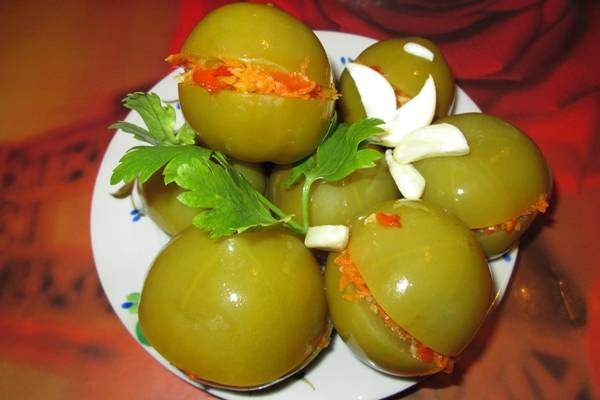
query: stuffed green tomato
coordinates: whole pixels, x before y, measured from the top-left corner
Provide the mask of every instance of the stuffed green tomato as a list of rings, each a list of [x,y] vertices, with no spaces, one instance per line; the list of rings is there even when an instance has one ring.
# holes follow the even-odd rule
[[[492,295],[491,275],[484,255],[474,236],[460,220],[444,210],[421,201],[397,200],[386,202],[366,210],[352,221],[349,245],[343,252],[330,254],[326,267],[325,279],[328,303],[335,329],[358,358],[370,366],[387,373],[400,376],[421,376],[452,368],[453,360],[471,340],[482,323],[490,307]]]
[[[327,55],[315,34],[300,21],[270,5],[234,3],[216,9],[199,22],[187,38],[180,53],[169,56],[166,60],[185,69],[179,84],[179,98],[184,116],[206,146],[242,161],[257,162],[269,161],[281,164],[292,163],[312,153],[327,130],[337,96]]]
[[[427,182],[423,196],[424,200],[449,210],[457,216],[474,231],[487,256],[491,258],[499,256],[507,251],[515,244],[530,225],[537,214],[546,210],[552,187],[552,182],[550,170],[542,154],[536,144],[522,131],[500,118],[482,113],[467,113],[439,119],[436,123],[448,123],[460,129],[469,143],[470,153],[463,156],[430,158],[418,161],[413,165],[423,176]]]

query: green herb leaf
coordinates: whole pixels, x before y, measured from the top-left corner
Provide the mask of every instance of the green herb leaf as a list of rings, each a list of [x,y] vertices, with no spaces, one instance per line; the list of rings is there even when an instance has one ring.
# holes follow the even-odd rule
[[[310,157],[294,167],[285,185],[289,187],[295,184],[304,176],[304,182],[302,192],[302,204],[304,228],[308,228],[308,209],[310,188],[315,181],[322,180],[333,182],[343,179],[358,169],[373,167],[381,155],[378,151],[368,148],[359,148],[363,142],[383,131],[379,126],[384,122],[377,119],[363,119],[349,126],[343,123],[338,125],[336,129],[330,134],[326,138],[319,146],[314,157]]]
[[[128,183],[137,178],[143,183],[148,180],[151,176],[165,166],[165,183],[170,183],[175,179],[177,168],[181,165],[188,162],[192,159],[199,158],[208,158],[213,151],[194,145],[183,145],[181,146],[140,146],[130,149],[120,160],[118,165],[113,171],[110,181],[113,185],[121,182]]]
[[[113,171],[110,183],[129,182],[137,178],[143,183],[163,167],[165,184],[173,182],[185,190],[178,198],[182,203],[190,207],[205,209],[194,218],[193,223],[199,228],[208,232],[213,238],[240,233],[250,228],[271,226],[281,224],[297,233],[304,233],[302,227],[292,220],[292,216],[285,214],[265,198],[238,172],[230,165],[224,155],[196,145],[187,145],[183,146],[146,146],[133,148],[122,157],[119,164]]]
[[[141,140],[153,145],[182,145],[193,144],[195,140],[195,132],[185,123],[177,132],[175,129],[175,111],[171,105],[167,105],[163,106],[158,95],[154,93],[149,93],[135,92],[127,95],[123,100],[124,106],[137,112],[142,118],[148,130],[128,122],[120,121],[110,126],[111,128],[120,129],[128,133],[133,134],[136,139]]]
[[[290,176],[284,185],[288,187],[292,186],[300,180],[303,176],[312,181],[322,179],[333,182],[344,178],[358,169],[374,167],[374,161],[382,157],[380,153],[372,149],[367,148],[359,149],[360,145],[370,138],[383,131],[379,126],[383,121],[371,118],[361,120],[349,126],[343,123],[336,128],[317,149],[316,157],[309,157],[293,168]]]
[[[375,150],[368,148],[359,149],[360,144],[375,135],[384,130],[378,126],[384,122],[377,119],[363,119],[349,126],[345,124],[340,124],[330,137],[317,148],[316,157],[316,164],[312,170],[305,174],[307,178],[314,180],[323,179],[332,182],[337,181],[342,179],[359,169],[373,167],[376,160],[381,158],[381,154]]]
[[[179,141],[179,144],[186,145],[190,144],[190,145],[195,143],[196,135],[195,131],[186,123],[184,123],[179,129],[177,132],[177,137]]]
[[[210,232],[210,237],[214,238],[236,234],[255,227],[265,227],[291,221],[291,215],[281,219],[274,218],[269,208],[265,206],[259,193],[238,173],[229,164],[221,154],[216,153],[210,158],[194,158],[189,162],[178,167],[175,182],[181,187],[188,190],[177,197],[187,206],[206,209],[194,218],[193,223],[199,228]]]

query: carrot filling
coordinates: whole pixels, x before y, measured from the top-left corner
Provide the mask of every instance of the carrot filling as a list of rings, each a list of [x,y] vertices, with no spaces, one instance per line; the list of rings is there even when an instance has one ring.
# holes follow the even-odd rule
[[[217,93],[224,90],[230,90],[245,93],[272,95],[291,98],[332,100],[339,97],[334,88],[325,88],[308,78],[304,71],[296,72],[286,72],[274,70],[265,67],[239,60],[225,59],[206,59],[183,53],[167,56],[166,61],[174,66],[184,68],[184,72],[179,79],[181,83],[203,87],[210,93]]]
[[[347,250],[344,250],[334,261],[338,266],[341,273],[339,284],[339,290],[344,292],[349,285],[353,291],[343,293],[342,297],[348,301],[364,300],[368,305],[368,308],[382,319],[386,327],[398,336],[403,341],[409,344],[410,352],[413,357],[418,360],[427,363],[434,363],[439,369],[449,373],[452,371],[454,362],[451,358],[436,352],[423,344],[402,328],[395,322],[391,318],[375,300],[367,285]]]
[[[502,230],[509,234],[515,231],[521,231],[523,222],[538,212],[545,213],[549,205],[547,201],[547,194],[542,194],[535,203],[528,207],[521,215],[496,225],[488,227],[476,229],[476,230],[488,235],[496,232]]]

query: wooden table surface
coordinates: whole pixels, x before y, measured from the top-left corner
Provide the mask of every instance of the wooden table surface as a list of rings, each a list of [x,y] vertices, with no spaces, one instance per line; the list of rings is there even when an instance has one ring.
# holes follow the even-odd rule
[[[124,329],[109,306],[96,274],[90,240],[90,208],[92,189],[104,151],[114,132],[107,127],[125,115],[119,100],[129,91],[146,90],[170,71],[163,58],[178,47],[193,23],[222,1],[133,1],[121,3],[73,0],[61,2],[3,2],[0,6],[1,89],[0,112],[0,399],[199,399],[211,397],[179,380],[151,358]],[[379,38],[413,34],[428,36],[440,43],[461,85],[483,110],[505,118],[529,132],[547,156],[556,178],[551,210],[538,221],[521,244],[521,251],[508,293],[493,318],[489,319],[452,374],[439,374],[392,398],[419,399],[600,399],[600,259],[598,225],[600,219],[600,58],[597,49],[600,33],[600,5],[592,1],[505,1],[457,1],[443,7],[437,2],[391,2],[273,1],[317,29],[341,30]]]

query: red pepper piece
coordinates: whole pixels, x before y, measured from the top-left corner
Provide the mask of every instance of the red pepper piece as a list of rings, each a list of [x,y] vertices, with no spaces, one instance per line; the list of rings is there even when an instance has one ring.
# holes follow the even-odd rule
[[[434,357],[433,350],[427,347],[420,345],[417,350],[418,356],[420,360],[426,363],[430,363],[433,362]]]
[[[376,213],[376,218],[378,223],[383,226],[390,227],[401,227],[401,224],[400,215],[391,213],[378,212],[380,213]]]

